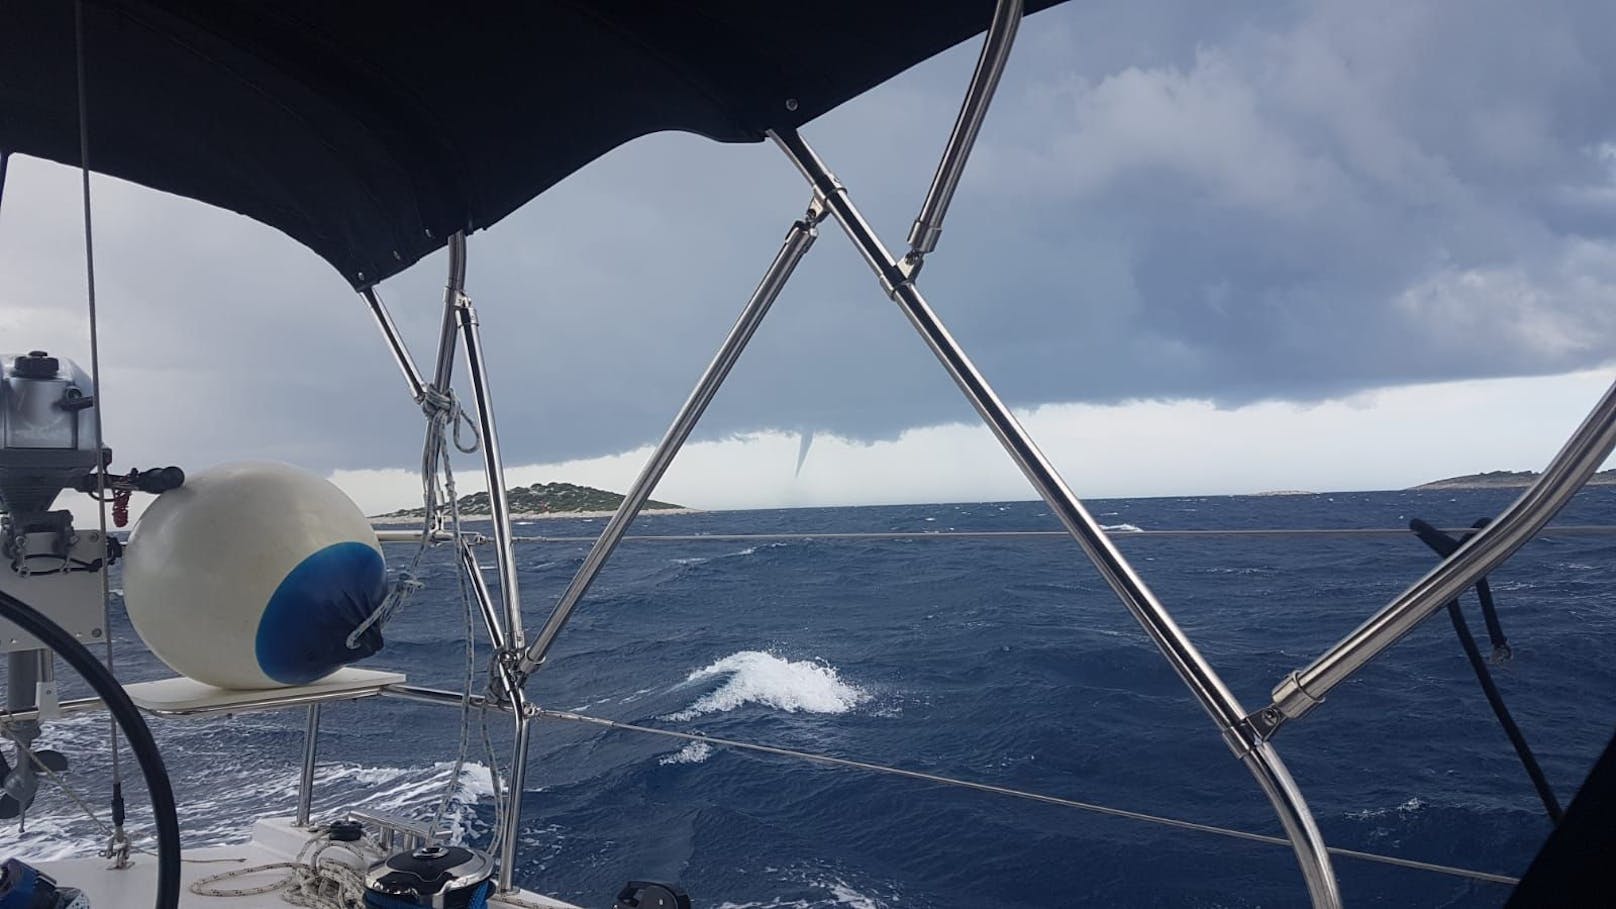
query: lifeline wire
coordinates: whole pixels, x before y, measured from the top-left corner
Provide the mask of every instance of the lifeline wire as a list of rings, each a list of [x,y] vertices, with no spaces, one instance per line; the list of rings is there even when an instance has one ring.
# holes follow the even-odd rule
[[[1154,815],[1005,787],[814,753],[717,737],[625,723],[570,711],[539,709],[538,716],[585,723],[612,729],[637,732],[752,751],[828,765],[844,767],[1029,800],[1041,803],[1250,841],[1289,847],[1291,841],[1279,837]],[[1520,879],[1510,876],[1336,847],[1328,847],[1332,855],[1503,884],[1516,884]]]
[[[97,454],[97,494],[100,537],[103,546],[107,545],[106,471],[102,411],[104,393],[100,369],[98,320],[94,263],[90,171],[84,12],[82,0],[74,0],[78,127],[81,162],[81,188],[86,270],[86,284],[92,381],[96,401],[91,409],[95,450]],[[112,758],[112,808],[114,832],[108,848],[120,868],[125,864],[128,841],[123,829],[124,810],[117,724],[109,715],[109,736]],[[103,564],[101,579],[105,636],[105,659],[109,673],[114,672],[114,652],[108,572]]]
[[[1070,540],[1070,535],[1065,530],[1023,531],[940,531],[753,533],[641,534],[624,535],[623,540],[637,542],[711,542],[790,541],[973,539],[998,540],[1051,539]],[[1107,532],[1114,540],[1125,541],[1133,538],[1174,537],[1293,537],[1316,536],[1369,537],[1407,537],[1411,533],[1405,528],[1255,528],[1238,529],[1119,530]],[[1616,535],[1616,525],[1551,525],[1538,532],[1537,537],[1552,535]],[[563,543],[593,544],[595,536],[558,536],[526,535],[512,537],[515,542],[558,544]],[[1444,529],[1451,533],[1466,533],[1470,528]],[[469,519],[486,520],[486,515],[468,516]],[[478,538],[473,541],[484,545],[492,540]],[[383,542],[401,542],[396,539]]]

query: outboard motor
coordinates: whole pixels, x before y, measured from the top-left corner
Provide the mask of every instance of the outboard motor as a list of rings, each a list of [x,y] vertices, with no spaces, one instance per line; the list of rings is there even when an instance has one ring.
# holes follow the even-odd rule
[[[0,356],[0,512],[0,588],[21,597],[77,634],[104,632],[94,614],[99,613],[99,573],[104,567],[106,547],[98,534],[77,535],[73,530],[71,512],[49,510],[60,493],[92,475],[111,453],[95,448],[94,418],[95,390],[89,376],[72,363],[36,349],[26,354]],[[6,707],[11,711],[54,708],[54,677],[50,653],[32,639],[5,630],[0,649],[8,652]],[[18,817],[30,806],[38,787],[36,760],[55,772],[66,768],[66,761],[55,751],[36,749],[34,762],[22,757],[40,733],[38,720],[8,724],[4,734],[18,744],[13,763],[0,753],[0,819]],[[7,865],[9,893],[17,893],[38,875],[30,867]]]
[[[484,909],[493,889],[492,860],[486,853],[459,846],[427,845],[411,851],[398,853],[371,867],[366,880],[365,906],[369,909],[417,909],[422,906],[437,909]]]
[[[95,436],[97,391],[90,376],[71,361],[35,349],[25,354],[0,356],[0,589],[22,600],[86,644],[105,637],[101,580],[108,564],[118,556],[117,540],[106,540],[98,530],[75,530],[70,510],[50,510],[62,490],[98,491],[100,467],[110,462],[110,449],[97,446]],[[40,719],[52,719],[57,705],[52,654],[38,641],[8,623],[0,622],[0,653],[7,654],[6,708],[10,711],[35,711],[35,718],[5,724],[3,735],[17,745],[10,759],[0,752],[0,820],[20,817],[34,801],[40,771],[62,772],[68,763],[58,752],[32,747],[40,732]],[[159,492],[182,485],[185,475],[177,468],[161,468],[105,481],[115,504],[133,491]]]
[[[94,423],[95,389],[89,376],[70,361],[57,358],[39,349],[23,355],[0,357],[0,504],[14,518],[47,511],[62,490],[77,486],[81,478],[94,472],[111,453],[95,450]]]

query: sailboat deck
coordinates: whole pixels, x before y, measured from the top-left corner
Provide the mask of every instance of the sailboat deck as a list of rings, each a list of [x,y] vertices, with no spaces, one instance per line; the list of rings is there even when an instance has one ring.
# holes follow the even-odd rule
[[[308,832],[296,827],[290,818],[262,819],[254,825],[252,841],[241,844],[186,850],[181,868],[182,892],[179,905],[184,909],[286,909],[279,890],[228,896],[196,895],[189,888],[196,881],[234,869],[294,861],[308,839]],[[135,855],[132,866],[123,870],[112,870],[107,859],[94,857],[32,863],[62,886],[78,888],[86,894],[94,907],[139,907],[150,905],[156,890],[157,862],[149,855]],[[519,890],[507,897],[495,896],[489,902],[491,909],[580,909],[575,905]],[[286,869],[278,868],[212,885],[215,890],[253,890],[271,884],[286,875]],[[340,849],[325,853],[332,858],[344,856]]]

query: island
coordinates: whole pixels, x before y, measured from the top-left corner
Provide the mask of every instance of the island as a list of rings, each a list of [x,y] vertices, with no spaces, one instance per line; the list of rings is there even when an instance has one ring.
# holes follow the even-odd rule
[[[525,519],[552,517],[593,517],[612,514],[624,500],[621,494],[586,486],[560,482],[550,483],[537,483],[524,487],[512,487],[506,492],[512,518]],[[490,516],[490,497],[485,491],[461,496],[458,502],[461,516],[468,518],[486,518]],[[374,523],[397,523],[422,520],[424,510],[418,507],[370,517]],[[694,511],[679,505],[648,499],[642,512],[685,513]]]
[[[1441,490],[1464,489],[1519,488],[1529,486],[1541,475],[1534,471],[1512,471],[1498,470],[1488,472],[1442,479],[1411,487],[1412,490]],[[1616,469],[1596,472],[1585,485],[1594,486],[1616,485]]]

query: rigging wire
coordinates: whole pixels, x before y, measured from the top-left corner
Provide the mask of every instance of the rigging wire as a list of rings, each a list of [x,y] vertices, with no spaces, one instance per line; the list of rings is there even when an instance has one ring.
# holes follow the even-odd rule
[[[566,710],[538,709],[538,717],[584,723],[621,731],[629,731],[762,753],[816,763],[866,771],[1027,800],[1062,807],[1254,842],[1289,847],[1293,844],[1286,838],[1123,809],[1001,786],[787,748],[627,723]],[[1496,883],[1513,885],[1520,881],[1517,877],[1337,847],[1327,847],[1330,853],[1337,856]]]
[[[624,535],[623,542],[748,542],[752,541],[927,540],[952,539],[1014,540],[1071,539],[1066,530],[1018,530],[1014,531],[899,531],[877,532],[763,532]],[[1233,529],[1114,530],[1107,533],[1114,540],[1124,541],[1135,538],[1211,538],[1222,537],[1247,538],[1316,536],[1365,537],[1408,537],[1408,528],[1252,528]],[[1568,535],[1616,535],[1616,525],[1559,525],[1544,528],[1535,536]],[[522,535],[511,538],[516,542],[548,544],[592,544],[597,537],[580,535],[551,536],[545,535]],[[390,532],[380,531],[383,542],[413,542],[416,538],[414,531]],[[473,544],[486,545],[493,541],[478,534],[466,534]],[[1469,532],[1470,528],[1443,529],[1454,534]],[[487,520],[487,515],[466,516],[474,520]]]
[[[97,454],[96,483],[97,510],[102,544],[106,545],[109,538],[107,531],[106,470],[102,410],[104,395],[100,366],[98,319],[94,258],[86,64],[86,47],[83,0],[75,0],[74,11],[78,134],[79,142],[82,210],[86,273],[86,286],[92,383],[95,389],[95,402],[91,409],[94,446]],[[112,760],[112,792],[111,807],[114,830],[107,849],[119,868],[126,866],[129,843],[124,830],[125,808],[123,799],[119,739],[116,723],[109,714],[109,736]],[[110,578],[104,569],[101,576],[105,657],[108,672],[114,674],[114,648],[111,617]]]

